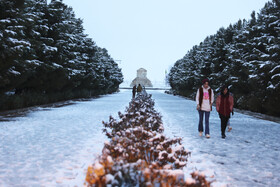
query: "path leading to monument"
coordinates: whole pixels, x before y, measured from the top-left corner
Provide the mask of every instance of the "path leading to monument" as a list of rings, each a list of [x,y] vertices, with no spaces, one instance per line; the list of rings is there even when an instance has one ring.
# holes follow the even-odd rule
[[[131,98],[131,90],[122,90],[120,93],[109,95],[83,102],[76,102],[72,105],[56,108],[38,108],[38,111],[33,111],[22,117],[12,118],[12,121],[0,122],[0,186],[82,186],[84,181],[86,167],[100,154],[106,137],[102,132],[102,120],[108,121],[109,115],[117,116],[117,111],[124,111]],[[156,108],[162,115],[165,128],[165,134],[170,137],[178,136],[183,138],[185,147],[193,153],[186,170],[186,174],[195,169],[202,171],[210,178],[212,176],[218,181],[212,184],[219,187],[227,184],[231,186],[276,186],[280,184],[279,165],[280,152],[279,139],[280,124],[258,119],[237,112],[231,120],[233,128],[232,132],[228,133],[225,140],[221,139],[218,114],[214,110],[210,117],[211,139],[198,137],[197,126],[198,117],[194,102],[181,97],[168,95],[158,91],[149,91],[155,100]]]
[[[280,182],[280,163],[280,147],[279,143],[280,137],[280,124],[255,118],[250,116],[241,114],[236,112],[231,120],[233,130],[227,134],[227,139],[221,139],[220,120],[214,107],[210,115],[210,130],[211,138],[207,139],[204,137],[198,137],[198,116],[195,102],[178,96],[173,96],[157,92],[153,92],[153,97],[155,100],[156,108],[162,115],[165,128],[165,133],[169,136],[174,136],[183,137],[184,141],[184,146],[192,152],[186,171],[190,171],[197,169],[204,172],[209,177],[213,176],[217,181],[213,186],[223,186],[227,184],[230,186],[279,186]]]

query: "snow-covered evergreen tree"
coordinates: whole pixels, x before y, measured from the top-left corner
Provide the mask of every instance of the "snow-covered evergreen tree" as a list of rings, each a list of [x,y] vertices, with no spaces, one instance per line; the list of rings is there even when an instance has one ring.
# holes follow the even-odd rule
[[[231,91],[235,93],[236,101],[235,106],[259,112],[276,115],[280,116],[280,111],[276,103],[280,102],[280,43],[280,28],[280,15],[279,0],[274,0],[271,2],[267,2],[264,7],[258,14],[252,12],[250,20],[240,20],[235,24],[231,25],[227,28],[222,28],[218,30],[216,34],[208,37],[202,42],[198,46],[194,46],[184,57],[176,62],[169,73],[168,78],[170,84],[174,91],[182,95],[193,96],[198,86],[201,85],[201,80],[207,76],[210,80],[213,89],[219,92],[219,88],[224,84],[230,85]]]
[[[19,85],[18,81],[20,81],[24,78],[26,78],[22,75],[22,71],[24,71],[25,65],[24,54],[29,51],[31,46],[30,41],[26,40],[26,36],[24,30],[26,27],[26,19],[22,15],[24,9],[23,7],[24,1],[6,0],[0,0],[0,13],[1,11],[0,18],[0,49],[1,53],[0,54],[0,92],[4,92],[13,89],[14,85]]]
[[[78,97],[88,97],[94,95],[110,93],[116,91],[119,85],[123,80],[121,70],[109,55],[107,50],[99,48],[84,32],[83,23],[81,19],[76,18],[73,9],[64,4],[62,0],[52,0],[48,5],[47,0],[0,0],[0,8],[1,12],[0,19],[0,82],[0,110],[20,107]],[[16,93],[8,97],[5,92]],[[19,105],[15,104],[16,101],[12,98],[18,98]],[[28,98],[23,98],[26,94]],[[35,95],[38,96],[35,100]]]

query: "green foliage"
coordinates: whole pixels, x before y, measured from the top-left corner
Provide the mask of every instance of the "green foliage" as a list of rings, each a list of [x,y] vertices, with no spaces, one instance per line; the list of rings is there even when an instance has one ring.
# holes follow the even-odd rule
[[[100,91],[96,90],[91,90],[83,89],[81,90],[77,90],[75,91],[71,90],[60,92],[54,92],[46,94],[39,93],[33,92],[25,92],[21,94],[17,94],[11,95],[1,94],[0,97],[0,106],[1,110],[9,110],[27,107],[52,103],[60,101],[75,99],[82,98],[89,98],[100,95],[101,94],[107,94],[101,90]]]
[[[241,20],[227,28],[222,28],[218,30],[216,34],[208,37],[199,45],[193,47],[182,59],[178,60],[172,68],[168,76],[169,83],[175,93],[187,96],[193,96],[197,89],[201,84],[201,79],[208,77],[210,80],[211,86],[217,93],[223,84],[230,85],[231,90],[235,96],[235,105],[236,107],[273,115],[280,116],[280,108],[273,103],[280,100],[280,17],[279,0],[266,3],[263,9],[257,14],[253,12],[249,21]]]
[[[93,93],[92,95],[111,93],[117,91],[119,84],[124,80],[120,69],[115,61],[111,58],[106,49],[99,48],[92,39],[85,34],[81,19],[77,19],[72,9],[59,0],[52,0],[48,5],[46,0],[23,0],[19,1],[9,0],[1,0],[0,3],[0,49],[1,53],[0,58],[0,94],[3,95],[7,92],[14,92],[15,96],[4,96],[12,102],[13,98],[18,98],[25,103],[21,104],[15,101],[8,106],[2,106],[0,109],[27,106],[34,104],[46,103],[46,98],[51,98],[50,101],[79,97],[87,97]],[[26,95],[41,96],[42,102],[39,97],[33,102],[27,97],[28,102],[23,100]],[[72,97],[64,96],[60,93],[68,93]],[[60,99],[56,99],[52,98],[56,93]]]

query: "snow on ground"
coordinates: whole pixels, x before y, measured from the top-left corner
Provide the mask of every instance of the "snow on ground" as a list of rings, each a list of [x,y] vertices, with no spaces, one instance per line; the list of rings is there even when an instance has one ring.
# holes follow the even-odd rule
[[[156,92],[152,92],[156,105],[156,109],[163,115],[163,123],[165,127],[165,133],[169,136],[174,136],[183,137],[185,147],[192,153],[185,172],[195,170],[203,171],[209,178],[213,175],[217,182],[213,183],[213,186],[280,186],[280,163],[280,147],[279,143],[280,137],[280,124],[278,123],[262,120],[249,116],[238,113],[234,114],[230,121],[233,128],[232,132],[227,132],[227,139],[221,139],[220,120],[214,107],[210,115],[210,132],[211,138],[199,137],[198,132],[198,115],[195,102],[178,96],[173,96]]]
[[[58,108],[45,108],[38,111],[29,113],[24,117],[13,118],[12,121],[4,122],[0,122],[0,186],[68,186],[82,186],[85,178],[85,173],[84,171],[97,155],[101,153],[106,138],[102,131],[102,120],[108,121],[110,115],[116,116],[118,111],[124,111],[130,100],[130,95],[124,91],[119,93],[103,96],[100,98],[85,102],[75,102],[75,104]]]
[[[56,108],[43,108],[31,112],[24,116],[15,118],[10,121],[0,122],[0,186],[82,186],[84,181],[86,167],[100,154],[104,143],[107,139],[102,132],[102,121],[108,121],[110,115],[116,117],[118,111],[123,112],[131,99],[131,90],[122,90],[120,93],[109,95],[83,102],[76,102],[72,105]],[[189,172],[195,170],[203,171],[210,180],[212,175],[217,181],[212,186],[276,186],[280,184],[280,148],[279,144],[280,136],[280,124],[259,119],[238,113],[234,115],[231,121],[233,128],[225,140],[221,139],[220,132],[220,122],[215,107],[210,116],[210,130],[211,138],[199,137],[197,132],[198,116],[195,102],[181,97],[168,95],[158,91],[149,91],[155,100],[156,108],[162,115],[165,128],[165,134],[170,137],[183,137],[184,146],[193,153],[184,172]]]

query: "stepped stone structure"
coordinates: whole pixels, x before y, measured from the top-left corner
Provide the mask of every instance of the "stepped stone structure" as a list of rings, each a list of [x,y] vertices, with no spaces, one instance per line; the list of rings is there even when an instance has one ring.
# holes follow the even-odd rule
[[[141,84],[142,86],[149,87],[153,87],[152,83],[151,82],[147,77],[147,70],[143,68],[141,68],[137,70],[137,77],[134,79],[130,85],[132,88],[135,85]]]

